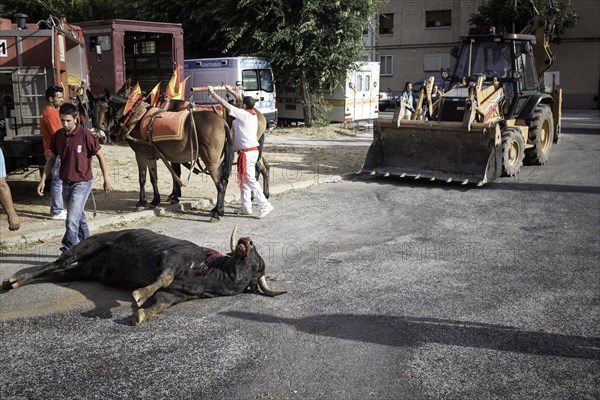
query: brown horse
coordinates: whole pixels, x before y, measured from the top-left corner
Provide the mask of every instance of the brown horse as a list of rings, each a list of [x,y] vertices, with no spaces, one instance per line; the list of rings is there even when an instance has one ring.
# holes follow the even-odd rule
[[[89,114],[92,126],[90,130],[99,139],[102,144],[107,143],[112,143],[112,140],[110,132],[113,124],[110,116],[116,116],[116,110],[111,113],[110,94],[105,88],[104,93],[96,96],[89,90],[87,90],[87,97],[90,111]]]
[[[193,112],[186,122],[182,140],[176,141],[164,141],[151,143],[142,137],[139,124],[150,108],[148,104],[140,100],[126,116],[126,121],[118,124],[119,138],[127,137],[130,147],[134,150],[138,166],[140,190],[140,197],[136,207],[146,206],[145,191],[146,170],[150,171],[151,182],[154,189],[154,197],[150,205],[157,206],[160,202],[160,196],[157,186],[157,177],[156,161],[159,156],[172,163],[188,163],[193,166],[199,158],[204,164],[207,172],[211,177],[217,189],[217,204],[211,212],[211,222],[218,221],[224,214],[224,199],[233,160],[232,140],[229,125],[214,112]]]
[[[270,166],[263,155],[263,149],[267,124],[264,116],[259,110],[255,110],[257,115],[258,125],[257,137],[259,142],[259,160],[256,164],[256,179],[258,180],[260,175],[262,175],[263,181],[263,192],[266,198],[269,198],[269,182]],[[185,101],[168,99],[164,99],[161,108],[168,111],[176,111],[184,109],[189,104]],[[181,186],[177,180],[173,178],[173,188],[171,194],[167,197],[171,203],[178,203],[179,199],[182,195],[181,190]],[[226,120],[231,130],[232,124],[231,119],[224,108],[218,107],[206,108],[213,111]],[[181,175],[181,164],[173,163],[172,167],[179,178]]]

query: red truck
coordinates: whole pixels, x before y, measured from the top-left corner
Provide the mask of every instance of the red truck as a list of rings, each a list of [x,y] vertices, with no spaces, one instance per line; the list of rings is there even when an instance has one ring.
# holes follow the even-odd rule
[[[8,172],[21,168],[26,169],[30,166],[44,166],[45,160],[40,130],[40,115],[46,103],[45,91],[48,86],[55,84],[65,87],[80,87],[83,93],[89,83],[87,59],[83,32],[79,26],[71,24],[54,16],[36,23],[28,23],[26,14],[15,14],[15,21],[0,18],[0,146],[4,151]]]

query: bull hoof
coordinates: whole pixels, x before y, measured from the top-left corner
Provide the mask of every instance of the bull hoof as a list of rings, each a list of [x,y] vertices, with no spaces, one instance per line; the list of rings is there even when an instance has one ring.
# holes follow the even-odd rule
[[[138,211],[141,210],[143,210],[147,204],[147,201],[138,201],[135,206]]]
[[[5,289],[9,290],[10,289],[18,288],[20,285],[18,278],[15,276],[13,276],[9,278],[2,281],[2,288]]]
[[[211,216],[211,218],[209,222],[212,223],[216,223],[220,222],[220,217]]]
[[[132,295],[138,307],[140,307],[145,303],[147,299],[147,295],[143,289],[137,289],[132,292]]]
[[[146,314],[144,310],[142,309],[140,309],[136,311],[133,318],[133,324],[136,326],[141,324],[146,321]]]

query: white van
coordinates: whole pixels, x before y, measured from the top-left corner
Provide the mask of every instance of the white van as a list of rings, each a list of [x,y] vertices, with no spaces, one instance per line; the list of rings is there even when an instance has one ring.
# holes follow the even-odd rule
[[[321,93],[325,102],[331,107],[330,122],[348,122],[377,119],[379,115],[379,83],[380,67],[379,62],[360,62],[355,69],[348,71],[343,86]],[[286,123],[304,121],[303,107],[301,103],[301,97],[297,89],[285,89],[278,99],[277,106],[279,110],[279,122]]]
[[[256,100],[256,108],[264,114],[269,126],[274,127],[277,123],[278,114],[275,102],[276,94],[275,81],[270,63],[266,58],[258,57],[243,56],[235,57],[188,59],[184,60],[184,78],[189,76],[186,88],[212,86],[242,86],[246,89],[240,94],[244,96],[253,96]],[[192,91],[192,101],[198,105],[215,104],[208,96],[208,92],[198,91]]]

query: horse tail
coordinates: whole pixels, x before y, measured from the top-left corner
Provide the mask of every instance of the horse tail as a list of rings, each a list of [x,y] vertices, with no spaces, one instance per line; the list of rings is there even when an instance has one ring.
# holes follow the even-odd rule
[[[265,135],[266,131],[260,138],[258,141],[259,143],[259,153],[258,160],[260,160],[262,156],[264,144],[266,133]]]
[[[223,162],[221,171],[221,175],[219,178],[219,186],[226,188],[228,183],[229,177],[233,164],[234,156],[233,145],[233,141],[230,129],[227,123],[223,120],[223,125],[225,129],[225,141],[222,154],[223,158]]]

